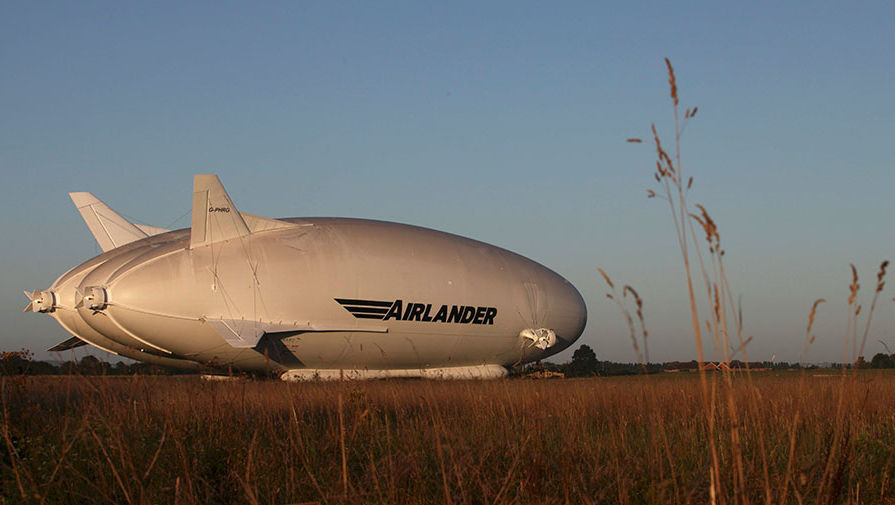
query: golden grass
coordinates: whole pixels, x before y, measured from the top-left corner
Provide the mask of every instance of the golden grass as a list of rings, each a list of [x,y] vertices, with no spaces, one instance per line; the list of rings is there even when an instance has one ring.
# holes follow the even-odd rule
[[[768,453],[775,445],[764,425],[760,421],[761,392],[747,374],[745,395],[741,394],[729,368],[721,373],[721,380],[714,380],[710,388],[702,366],[705,361],[702,321],[707,335],[713,336],[716,358],[729,363],[735,354],[741,353],[748,370],[749,364],[747,349],[752,337],[744,339],[741,308],[734,306],[734,298],[724,265],[719,228],[704,206],[697,204],[692,211],[688,200],[694,177],[685,178],[681,153],[681,137],[690,119],[694,118],[697,108],[687,108],[681,122],[677,80],[670,60],[665,58],[674,122],[674,148],[669,152],[663,145],[655,124],[651,125],[652,140],[656,154],[654,178],[659,185],[658,191],[648,188],[648,198],[658,197],[667,201],[684,268],[694,340],[700,368],[702,411],[708,430],[707,452],[710,456],[708,487],[710,503],[746,504],[756,500],[750,497],[749,466],[760,462],[764,492],[760,500],[767,504],[776,503]],[[858,302],[859,286],[857,269],[851,264],[852,282],[849,286],[848,308],[842,376],[838,389],[835,414],[831,421],[833,431],[823,470],[813,498],[818,503],[838,502],[843,488],[843,473],[852,463],[846,456],[851,446],[849,395],[858,388],[856,375],[846,375],[845,363],[852,361],[855,370],[863,360],[862,355],[879,295],[883,288],[888,261],[882,261],[869,313],[864,317],[864,327],[860,347],[858,343],[858,327],[862,306]],[[824,299],[817,299],[811,307],[802,360],[814,339],[811,333],[818,305]],[[631,314],[617,296],[609,295],[620,308],[634,337]],[[699,273],[706,297],[697,296],[694,279]],[[789,495],[789,480],[784,480],[783,490],[778,496],[784,503]],[[750,455],[747,440],[751,437],[757,441],[758,451]],[[793,437],[802,412],[795,412]],[[638,316],[642,319],[642,300],[637,296]],[[795,458],[794,438],[790,440],[790,457]],[[708,316],[700,314],[700,306],[709,307]],[[607,273],[599,271],[615,293]],[[803,381],[798,388],[799,397],[806,392]],[[701,240],[694,223],[698,224],[704,234]],[[801,495],[794,491],[797,502],[802,502]],[[731,346],[732,334],[739,347]],[[847,356],[850,342],[852,351],[850,361]],[[638,144],[640,139],[627,139]],[[859,493],[856,489],[855,498],[858,502]],[[725,484],[725,474],[731,477]],[[640,358],[635,339],[635,350]],[[698,264],[699,270],[690,267]]]
[[[697,374],[544,381],[509,380],[485,382],[390,381],[357,383],[291,384],[274,381],[203,382],[193,378],[155,378],[47,377],[3,379],[3,454],[0,495],[5,503],[514,503],[708,503],[713,490],[718,501],[739,487],[742,501],[782,503],[845,502],[880,502],[888,499],[895,446],[895,374],[862,372],[840,398],[840,379],[791,373],[755,374],[751,387],[743,376],[734,376],[730,392],[739,403],[755,405],[739,420],[749,427],[736,442],[727,436],[732,428],[729,417],[716,410],[710,420],[705,414]],[[740,444],[742,473],[723,460],[714,486],[709,486],[710,444],[725,458],[734,442]],[[841,398],[844,404],[842,423],[830,422]],[[713,394],[721,394],[719,374],[708,377]]]

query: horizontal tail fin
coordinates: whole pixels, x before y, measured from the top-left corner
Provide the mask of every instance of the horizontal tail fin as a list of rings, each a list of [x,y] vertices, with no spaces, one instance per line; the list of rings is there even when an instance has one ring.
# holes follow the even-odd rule
[[[88,344],[84,341],[77,337],[73,337],[48,349],[48,352],[60,352],[83,346]]]

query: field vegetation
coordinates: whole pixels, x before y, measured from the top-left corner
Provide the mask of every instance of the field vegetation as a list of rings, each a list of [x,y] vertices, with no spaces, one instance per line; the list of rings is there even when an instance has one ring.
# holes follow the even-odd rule
[[[193,377],[2,377],[3,443],[0,494],[4,503],[654,503],[878,503],[892,500],[892,468],[895,456],[895,376],[887,371],[862,371],[857,375],[805,371],[753,373],[750,379],[737,373],[729,390],[721,389],[719,372],[706,377],[713,394],[730,394],[745,406],[737,452],[743,465],[731,464],[733,426],[727,416],[705,412],[697,373],[559,380],[509,380],[486,382],[383,381],[360,383],[283,383],[276,380],[209,382]],[[723,457],[718,481],[709,487],[712,447]],[[836,423],[836,410],[845,412]]]

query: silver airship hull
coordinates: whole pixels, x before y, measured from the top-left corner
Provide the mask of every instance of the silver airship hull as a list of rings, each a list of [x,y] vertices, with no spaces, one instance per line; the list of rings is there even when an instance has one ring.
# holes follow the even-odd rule
[[[545,358],[568,347],[581,335],[586,321],[586,307],[578,291],[560,275],[515,253],[474,240],[417,226],[361,219],[331,218],[267,219],[238,212],[215,176],[198,175],[194,183],[192,228],[172,231],[133,226],[86,192],[71,195],[105,252],[62,275],[48,290],[26,293],[33,300],[26,309],[48,313],[78,340],[121,355],[159,365],[183,368],[210,367],[282,372],[284,378],[356,378],[410,376],[445,377],[494,377],[504,375],[506,366]]]

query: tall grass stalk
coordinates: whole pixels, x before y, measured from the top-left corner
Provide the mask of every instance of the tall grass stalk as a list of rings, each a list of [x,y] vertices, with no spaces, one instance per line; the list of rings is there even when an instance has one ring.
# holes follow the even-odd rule
[[[745,437],[757,439],[765,504],[774,503],[778,495],[784,502],[789,495],[792,480],[788,474],[775,494],[770,471],[766,433],[760,419],[761,392],[755,386],[750,373],[745,375],[750,395],[744,399],[737,396],[734,372],[727,366],[709,380],[705,371],[704,341],[699,301],[695,293],[691,253],[695,258],[705,291],[704,305],[709,308],[704,330],[713,338],[716,355],[728,366],[737,353],[742,353],[746,371],[750,370],[748,346],[752,338],[744,338],[741,306],[736,305],[724,265],[724,256],[718,227],[705,208],[697,203],[692,211],[687,199],[694,177],[685,177],[681,159],[681,139],[684,130],[698,109],[687,108],[681,121],[677,82],[673,65],[665,58],[674,122],[674,150],[671,156],[664,147],[654,123],[651,127],[652,140],[656,153],[656,172],[653,177],[659,184],[659,191],[648,189],[648,197],[659,197],[667,201],[684,268],[694,340],[700,366],[703,412],[710,437],[709,451],[711,456],[709,492],[712,503],[747,503],[747,468],[755,464],[745,459]],[[846,365],[850,346],[852,369],[856,370],[861,360],[878,298],[883,289],[888,261],[883,261],[877,276],[877,284],[858,346],[858,326],[862,308],[857,299],[860,286],[856,268],[852,265],[852,282],[849,286],[848,310],[842,380],[839,387],[832,442],[817,491],[817,500],[824,503],[834,501],[840,492],[853,433],[848,430],[847,394],[855,396],[856,386],[853,373],[851,382],[846,381]],[[819,298],[811,308],[802,362],[814,338],[811,332],[818,304],[825,300]],[[725,447],[716,442],[716,426],[726,423],[729,442]],[[794,457],[799,415],[791,423],[790,458]],[[633,338],[632,318],[615,295],[614,299],[624,313]],[[736,347],[731,343],[731,333],[735,333]],[[634,138],[628,142],[641,143],[642,139]],[[803,375],[799,390],[805,386]],[[608,276],[600,271],[611,286]]]
[[[643,300],[637,291],[630,285],[624,285],[620,297],[614,283],[606,272],[601,268],[597,268],[610,290],[606,295],[608,299],[613,300],[625,318],[629,334],[636,357],[645,375],[647,395],[642,399],[645,406],[657,403],[657,392],[655,386],[649,379],[649,357],[647,341],[648,334],[643,311]],[[650,434],[648,438],[651,450],[662,454],[666,457],[673,487],[675,491],[674,496],[679,498],[679,482],[672,448],[669,444],[669,440],[661,412],[656,410],[650,410],[651,424],[657,428],[656,432]],[[643,351],[641,353],[637,332],[633,317],[626,303],[629,293],[633,300],[635,313],[639,323],[640,339],[643,343]],[[664,467],[662,467],[657,478],[664,479]]]
[[[710,437],[711,475],[709,482],[712,496],[725,504],[727,495],[724,491],[725,478],[722,474],[721,458],[715,437],[717,391],[723,395],[725,413],[731,422],[728,434],[730,441],[730,458],[733,462],[732,484],[734,503],[744,503],[745,470],[742,456],[740,426],[741,418],[735,396],[730,392],[733,384],[729,366],[723,372],[723,384],[717,384],[717,376],[713,374],[711,388],[705,369],[704,344],[699,305],[697,300],[691,254],[695,254],[706,295],[706,303],[710,308],[706,328],[713,337],[716,351],[726,364],[731,361],[729,331],[728,308],[730,288],[723,263],[724,252],[721,248],[718,228],[704,207],[697,204],[698,213],[691,211],[687,198],[694,179],[686,176],[682,165],[681,139],[688,122],[695,116],[698,108],[687,108],[681,121],[677,81],[671,61],[665,58],[674,122],[674,150],[671,156],[664,147],[654,123],[651,127],[652,142],[656,152],[656,171],[653,178],[660,184],[660,193],[648,189],[648,197],[658,196],[667,201],[684,268],[693,334],[699,365],[703,404]],[[737,321],[739,348],[746,357],[746,343],[742,338],[741,323]],[[693,222],[699,224],[705,235],[704,244],[700,241]],[[708,247],[708,265],[702,251],[702,245]],[[770,488],[766,485],[766,500],[770,501]],[[628,139],[634,142],[642,142],[642,139]],[[693,242],[693,253],[688,245]]]

